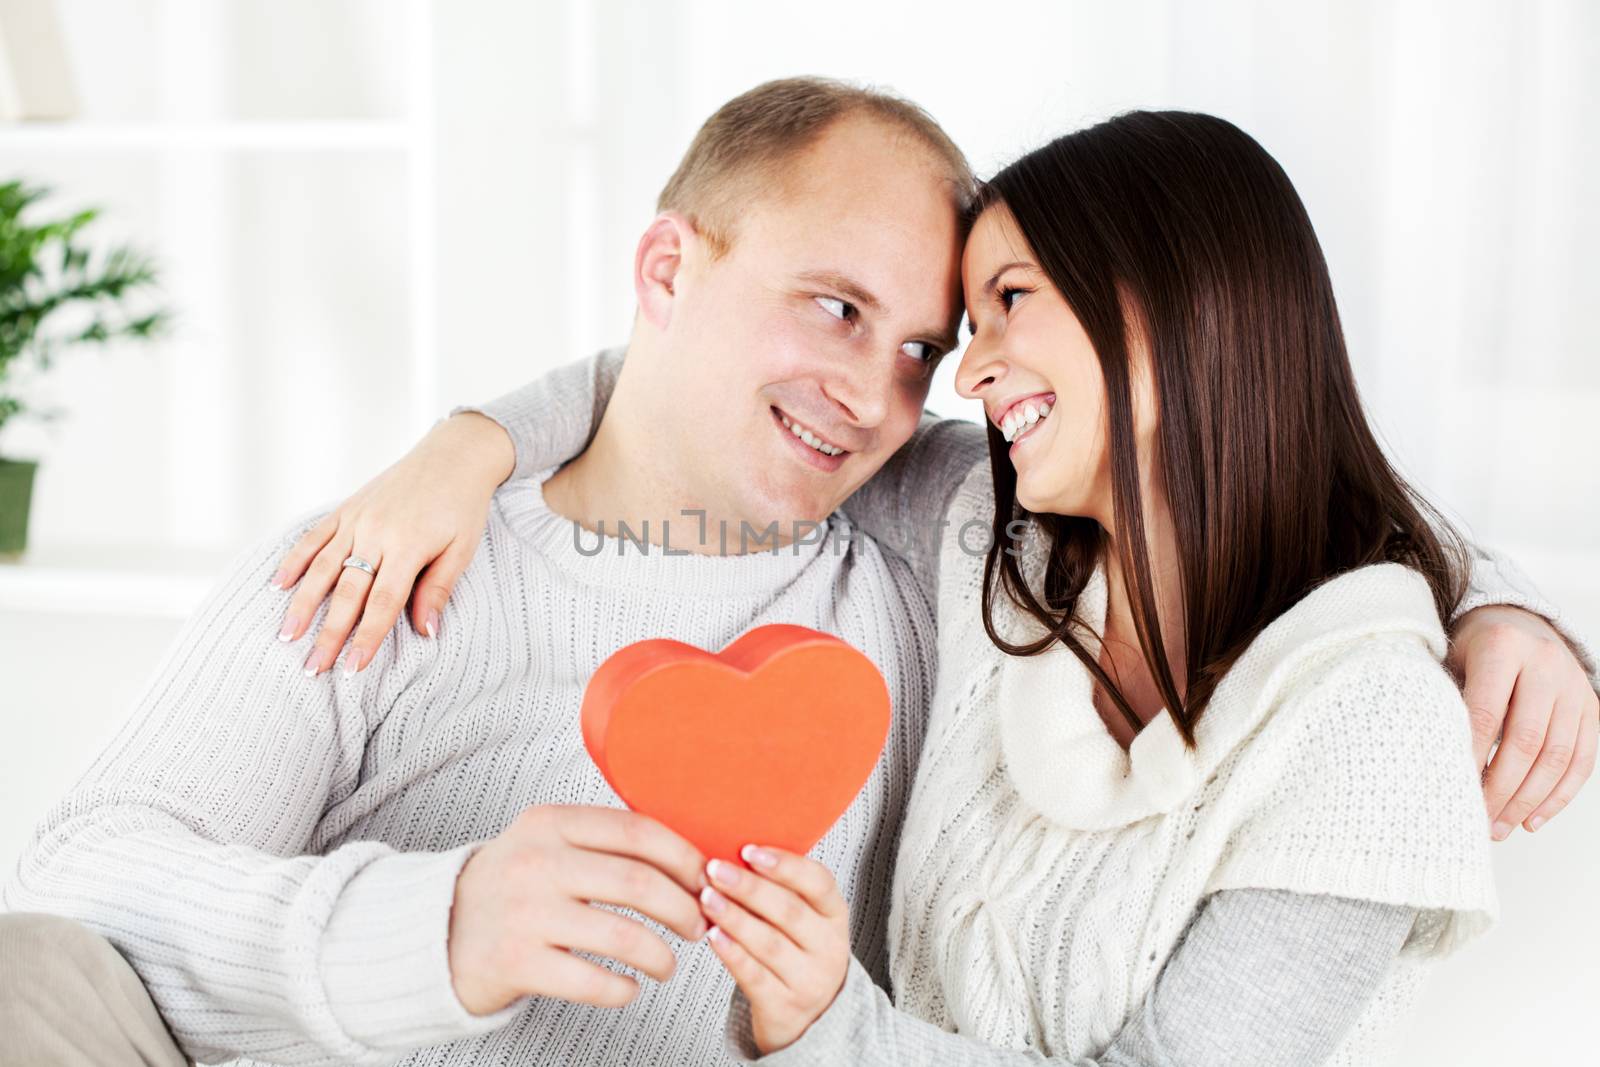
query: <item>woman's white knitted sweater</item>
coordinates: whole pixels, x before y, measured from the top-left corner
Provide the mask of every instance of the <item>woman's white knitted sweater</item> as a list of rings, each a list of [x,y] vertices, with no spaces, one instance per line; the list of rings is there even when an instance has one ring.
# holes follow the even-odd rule
[[[1399,565],[1377,565],[1339,576],[1313,591],[1260,634],[1215,690],[1190,752],[1165,713],[1145,726],[1126,752],[1111,737],[1092,704],[1093,678],[1064,646],[1030,658],[1007,657],[979,633],[982,558],[957,546],[964,523],[992,515],[992,487],[980,467],[957,494],[940,560],[940,680],[898,858],[889,935],[897,1007],[993,1045],[1071,1056],[1098,1056],[1141,1002],[1204,896],[1231,888],[1275,888],[1411,905],[1424,912],[1380,992],[1330,1063],[1371,1063],[1380,1057],[1387,1024],[1404,1009],[1426,964],[1486,927],[1496,913],[1486,821],[1462,698],[1441,665],[1446,643],[1425,580]],[[1080,617],[1098,633],[1104,622],[1107,583],[1101,569],[1080,597]],[[996,620],[1011,641],[1041,633],[1036,622],[1009,608]],[[1024,572],[1038,574],[1037,538]]]

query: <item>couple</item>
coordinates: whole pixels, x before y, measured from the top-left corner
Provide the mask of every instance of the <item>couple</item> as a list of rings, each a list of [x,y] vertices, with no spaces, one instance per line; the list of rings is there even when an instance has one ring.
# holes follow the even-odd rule
[[[484,410],[457,414],[351,500],[249,550],[183,631],[123,731],[40,827],[4,892],[0,926],[0,1004],[34,1063],[61,1049],[120,1049],[149,1063],[230,1057],[273,1062],[709,1063],[764,1054],[773,1062],[1157,1064],[1371,1062],[1428,963],[1482,929],[1495,911],[1487,842],[1563,808],[1591,770],[1597,719],[1593,680],[1507,566],[1466,550],[1385,464],[1359,408],[1320,251],[1298,199],[1271,157],[1232,125],[1202,115],[1133,113],[1051,143],[977,188],[959,151],[924,113],[894,98],[818,79],[758,86],[709,119],[666,188],[634,261],[639,310],[627,350],[564,368]],[[588,675],[621,644],[664,635],[712,649],[772,621],[838,633],[880,665],[896,712],[883,756],[860,796],[808,859],[752,845],[742,865],[708,864],[677,834],[619,807],[582,748],[577,711]],[[971,336],[957,386],[984,405],[990,427],[919,419],[933,364],[954,346],[964,296]],[[782,547],[735,554],[748,529]],[[1463,672],[1473,717],[1441,663]],[[416,581],[411,627],[393,625]]]

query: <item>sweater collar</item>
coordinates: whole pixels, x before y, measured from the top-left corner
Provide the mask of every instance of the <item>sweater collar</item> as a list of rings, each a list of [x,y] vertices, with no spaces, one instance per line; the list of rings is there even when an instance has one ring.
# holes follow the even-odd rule
[[[495,494],[495,505],[503,519],[520,538],[553,565],[578,582],[597,587],[697,598],[770,599],[805,573],[812,564],[842,557],[854,542],[848,521],[838,512],[828,518],[819,536],[778,548],[724,556],[701,554],[665,546],[587,531],[549,508],[542,486],[560,467],[549,467],[526,479],[512,479]],[[695,531],[692,516],[672,528]],[[729,530],[730,543],[737,540],[738,530]]]
[[[1362,567],[1324,582],[1261,631],[1220,682],[1195,728],[1196,748],[1188,750],[1168,713],[1161,712],[1141,729],[1126,752],[1110,734],[1093,705],[1094,676],[1060,643],[1035,657],[1007,658],[1000,671],[996,693],[1001,744],[1008,772],[1020,796],[1046,817],[1072,830],[1106,830],[1174,810],[1197,791],[1232,751],[1270,715],[1288,688],[1311,669],[1360,640],[1381,635],[1405,635],[1424,642],[1437,659],[1445,655],[1445,640],[1427,581],[1414,570],[1395,563]],[[1103,631],[1107,597],[1104,564],[1096,568],[1079,599],[1079,617],[1095,634]],[[1013,608],[1008,612],[1011,631],[1033,639],[1044,632],[1036,621]]]

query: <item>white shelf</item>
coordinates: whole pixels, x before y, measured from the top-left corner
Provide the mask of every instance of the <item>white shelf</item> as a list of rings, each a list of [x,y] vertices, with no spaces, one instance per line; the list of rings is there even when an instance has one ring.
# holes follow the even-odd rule
[[[36,150],[86,152],[131,150],[206,149],[221,151],[318,152],[375,151],[405,151],[415,144],[415,129],[404,120],[314,120],[300,121],[228,120],[202,121],[12,123],[0,125],[0,151]]]
[[[27,553],[21,561],[0,563],[0,613],[88,614],[183,620],[194,611],[228,564],[227,554],[214,551],[184,552],[148,550],[123,550],[113,557],[104,552],[38,550]]]

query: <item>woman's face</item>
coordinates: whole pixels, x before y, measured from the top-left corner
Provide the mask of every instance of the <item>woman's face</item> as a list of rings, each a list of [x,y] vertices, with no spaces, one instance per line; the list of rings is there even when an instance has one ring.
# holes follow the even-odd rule
[[[1076,315],[1045,275],[1008,209],[999,203],[985,210],[975,224],[963,254],[963,281],[968,320],[973,333],[957,373],[956,386],[961,395],[983,401],[987,417],[1010,442],[1009,457],[1017,472],[1017,501],[1030,512],[1091,517],[1112,529],[1112,497],[1103,380],[1097,356]],[[1139,353],[1135,353],[1135,425],[1143,455],[1152,424]]]

